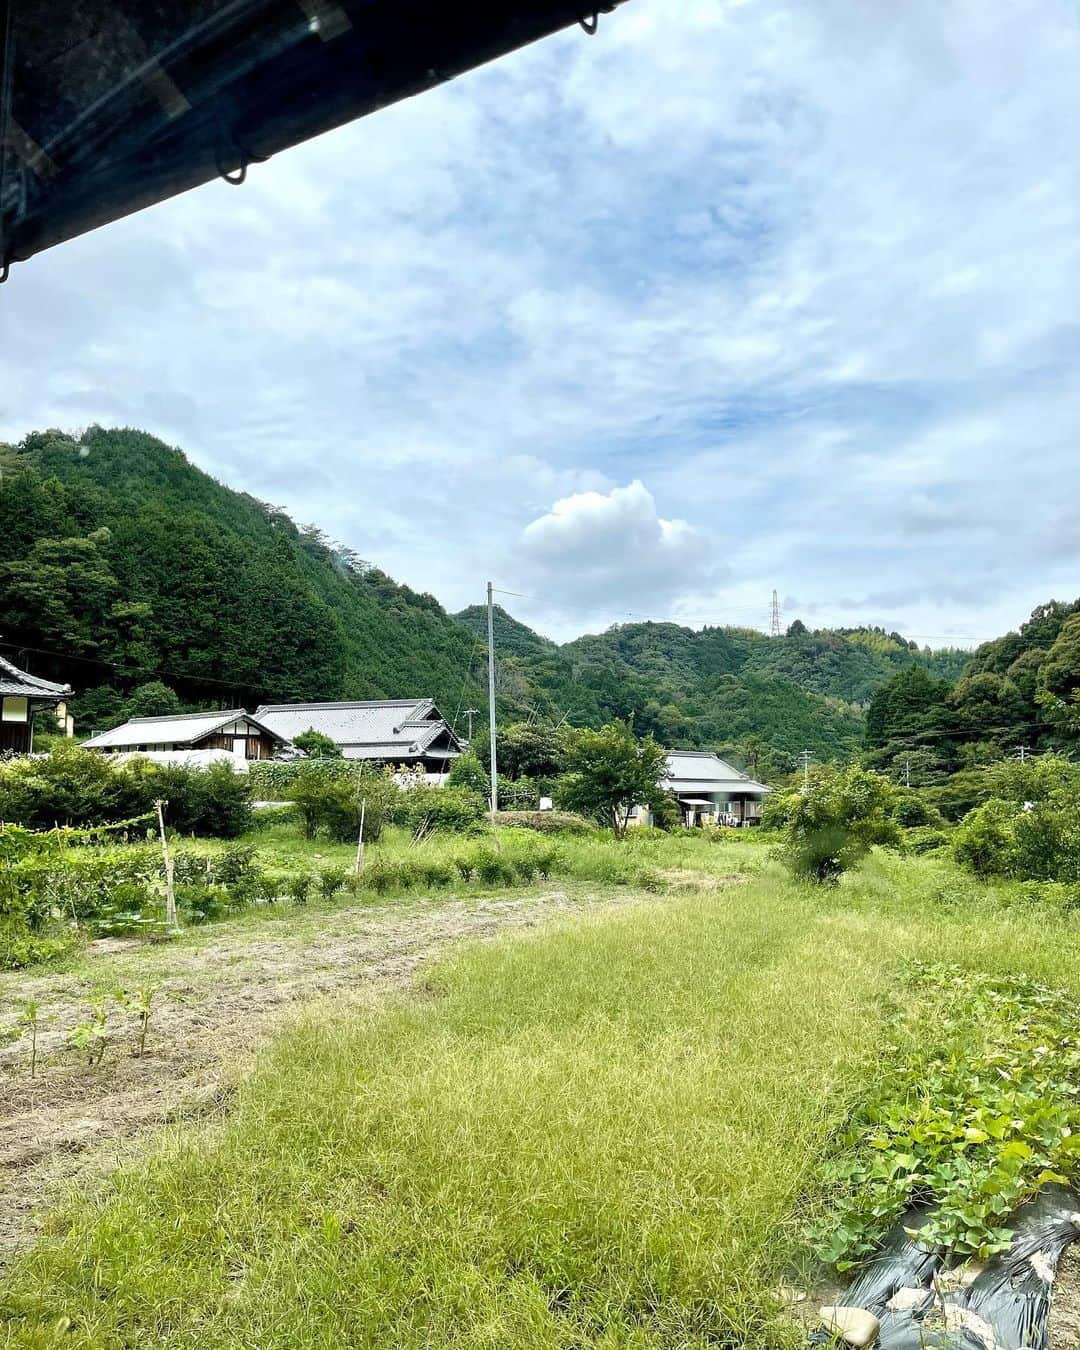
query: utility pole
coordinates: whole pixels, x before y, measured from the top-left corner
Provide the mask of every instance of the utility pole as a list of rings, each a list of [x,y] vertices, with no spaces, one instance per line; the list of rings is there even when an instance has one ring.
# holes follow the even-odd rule
[[[781,636],[780,619],[780,609],[778,593],[775,588],[772,593],[771,610],[771,636],[777,637]]]
[[[493,596],[493,584],[489,581],[487,587],[488,681],[490,752],[490,806],[493,826],[495,813],[498,809],[498,790],[496,744],[495,699],[494,607]]]
[[[808,749],[803,751],[799,757],[803,770],[803,791],[806,792],[809,786],[809,769],[812,756]]]
[[[905,786],[909,791],[911,786],[910,765],[910,757],[905,757]]]
[[[1025,743],[1015,747],[1017,752],[1016,756],[1019,760],[1021,764],[1025,764],[1029,753],[1029,750]]]
[[[473,736],[473,717],[479,714],[480,710],[473,708],[464,709],[464,714],[468,719],[468,742],[471,744]]]

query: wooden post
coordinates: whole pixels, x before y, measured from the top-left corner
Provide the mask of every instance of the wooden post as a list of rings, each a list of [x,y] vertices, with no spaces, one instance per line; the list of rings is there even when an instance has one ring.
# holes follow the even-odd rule
[[[165,868],[166,898],[166,925],[169,932],[179,932],[173,875],[173,862],[169,852],[164,820],[164,807],[166,803],[160,799],[155,802],[158,817],[159,829]]]
[[[354,866],[354,875],[359,875],[362,870],[364,859],[364,828],[366,808],[366,798],[361,803],[361,810],[359,834],[356,858]]]

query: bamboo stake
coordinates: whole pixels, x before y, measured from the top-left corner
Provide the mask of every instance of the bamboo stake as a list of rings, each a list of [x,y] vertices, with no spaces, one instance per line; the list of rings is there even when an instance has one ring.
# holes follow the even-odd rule
[[[173,873],[174,864],[169,852],[164,820],[164,801],[159,799],[155,802],[164,861],[166,890],[166,925],[169,932],[179,932],[174,886]]]
[[[354,866],[354,875],[359,875],[362,870],[364,861],[364,828],[366,808],[366,798],[361,801],[361,809],[360,824],[356,858]]]

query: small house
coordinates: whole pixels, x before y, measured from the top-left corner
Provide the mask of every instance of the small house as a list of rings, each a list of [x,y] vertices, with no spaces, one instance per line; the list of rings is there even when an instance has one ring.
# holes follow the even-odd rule
[[[346,759],[363,760],[397,769],[410,769],[441,778],[465,748],[432,699],[414,699],[262,705],[256,711],[256,719],[289,742],[311,729],[334,740]]]
[[[0,657],[0,753],[29,754],[33,749],[34,715],[39,710],[48,710],[55,718],[55,725],[48,725],[48,731],[71,735],[72,727],[65,700],[73,692],[69,685],[50,682],[23,671],[7,659]]]
[[[233,710],[135,718],[114,729],[96,735],[83,743],[85,748],[111,753],[179,752],[196,751],[223,752],[244,760],[269,759],[285,745],[285,738],[242,710]]]
[[[659,786],[674,797],[679,804],[685,826],[697,826],[709,823],[739,826],[760,824],[763,800],[773,789],[749,777],[715,754],[702,751],[667,751],[665,775]],[[640,807],[637,818],[647,824],[647,812],[643,821]]]

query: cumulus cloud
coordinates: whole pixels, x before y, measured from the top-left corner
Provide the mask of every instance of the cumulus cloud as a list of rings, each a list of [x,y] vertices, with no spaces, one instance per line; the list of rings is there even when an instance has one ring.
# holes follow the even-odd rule
[[[646,612],[667,606],[705,575],[714,573],[708,541],[684,520],[661,518],[654,497],[639,479],[607,491],[578,492],[556,501],[548,512],[527,524],[521,535],[521,561],[552,605],[574,612],[620,617],[627,611]]]

